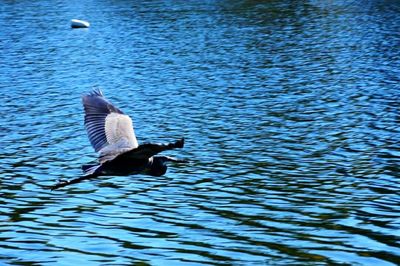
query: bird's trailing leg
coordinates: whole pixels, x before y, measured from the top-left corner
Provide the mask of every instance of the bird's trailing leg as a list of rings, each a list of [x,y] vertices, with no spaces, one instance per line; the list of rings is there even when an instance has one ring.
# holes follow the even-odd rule
[[[51,190],[55,190],[59,188],[64,187],[69,185],[78,183],[83,181],[86,180],[97,177],[99,175],[95,175],[94,174],[90,175],[86,175],[78,178],[62,181],[59,181],[58,183],[51,187]]]

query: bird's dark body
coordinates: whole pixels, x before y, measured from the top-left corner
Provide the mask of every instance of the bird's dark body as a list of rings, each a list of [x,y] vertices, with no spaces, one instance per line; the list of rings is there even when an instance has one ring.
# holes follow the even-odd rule
[[[122,176],[141,173],[156,176],[164,175],[167,170],[166,161],[174,161],[179,162],[180,160],[165,156],[153,156],[153,155],[163,151],[178,148],[182,148],[184,144],[184,138],[173,143],[163,144],[155,144],[149,143],[143,144],[132,150],[121,154],[114,158],[99,165],[86,165],[82,166],[82,169],[89,174],[97,176],[112,175],[117,175]],[[96,167],[94,171],[90,170]]]
[[[133,159],[133,160],[127,156],[121,156],[111,161],[107,162],[103,164],[99,167],[98,171],[95,171],[101,175],[127,175],[140,173],[144,172],[149,163],[149,160],[143,159]]]
[[[144,172],[146,168],[149,164],[149,159],[134,159],[126,155],[119,156],[111,161],[106,162],[100,166],[96,172],[102,175],[127,175],[139,173]]]
[[[119,109],[106,100],[100,89],[94,91],[82,97],[85,114],[85,127],[87,131],[89,139],[95,151],[99,152],[99,165],[83,165],[84,176],[71,180],[58,183],[52,188],[54,189],[95,177],[115,175],[122,176],[141,173],[153,176],[161,176],[165,174],[167,170],[167,162],[183,162],[180,160],[166,156],[154,156],[161,152],[178,148],[183,148],[184,142],[183,138],[172,143],[162,144],[147,143],[139,145],[133,130],[131,118],[125,114]]]

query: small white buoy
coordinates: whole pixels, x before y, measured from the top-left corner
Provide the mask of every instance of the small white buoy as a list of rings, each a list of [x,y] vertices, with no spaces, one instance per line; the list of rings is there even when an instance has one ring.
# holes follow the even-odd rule
[[[76,19],[72,19],[71,22],[71,27],[74,28],[88,28],[90,25],[90,23],[86,21]]]

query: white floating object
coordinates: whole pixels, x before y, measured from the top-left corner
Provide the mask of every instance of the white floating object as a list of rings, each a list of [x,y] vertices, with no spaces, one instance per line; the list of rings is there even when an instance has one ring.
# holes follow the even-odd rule
[[[72,19],[71,22],[71,27],[74,28],[88,28],[90,25],[90,23],[86,21],[74,19]]]

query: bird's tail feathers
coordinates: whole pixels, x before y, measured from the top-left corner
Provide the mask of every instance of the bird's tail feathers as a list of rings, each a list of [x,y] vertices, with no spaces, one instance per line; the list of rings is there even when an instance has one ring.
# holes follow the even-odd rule
[[[85,177],[87,175],[91,175],[95,173],[96,171],[101,165],[82,165],[82,169],[84,173]]]

